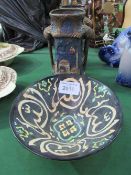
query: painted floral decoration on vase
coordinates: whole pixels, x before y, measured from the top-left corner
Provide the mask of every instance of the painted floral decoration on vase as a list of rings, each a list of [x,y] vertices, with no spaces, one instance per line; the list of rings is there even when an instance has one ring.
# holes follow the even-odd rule
[[[99,52],[99,56],[102,61],[106,62],[109,66],[114,67],[119,67],[120,62],[120,58],[122,57],[124,50],[127,45],[127,48],[129,44],[131,39],[130,35],[131,33],[131,27],[130,27],[126,29],[122,32],[120,34],[115,40],[112,45],[105,46],[100,48]]]

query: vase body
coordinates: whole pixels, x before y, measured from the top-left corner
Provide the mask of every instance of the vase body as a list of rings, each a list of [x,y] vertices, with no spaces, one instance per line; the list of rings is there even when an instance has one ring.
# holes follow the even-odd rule
[[[55,64],[55,72],[58,73],[80,73],[80,72],[82,68],[83,60],[82,62],[83,55],[82,48],[83,44],[81,39],[73,38],[56,38],[55,41],[55,50],[56,54],[55,59],[56,57]]]
[[[51,44],[49,43],[52,67],[53,67],[54,74],[73,73],[81,73],[83,72],[87,57],[88,43],[87,35],[87,31],[83,26],[83,19],[85,15],[85,11],[83,9],[77,8],[60,8],[62,9],[57,9],[50,12],[51,22],[51,27],[45,30],[45,35],[48,39],[49,41],[49,34],[54,40],[55,54],[55,58],[54,59],[52,51],[51,47]]]
[[[124,86],[131,87],[131,33],[129,30],[127,34],[124,39],[124,36],[120,42],[120,45],[123,45],[124,47],[122,55],[120,59],[120,63],[118,73],[116,79],[117,83],[119,83],[119,84]]]
[[[82,37],[81,39],[83,21],[84,15],[84,11],[79,9],[71,9],[65,8],[67,9],[61,9],[55,10],[50,13],[51,19],[51,31],[53,38],[54,36],[55,44],[55,60],[54,71],[56,74],[59,73],[80,73],[81,70],[82,72],[82,67],[83,51],[82,53],[83,48]]]

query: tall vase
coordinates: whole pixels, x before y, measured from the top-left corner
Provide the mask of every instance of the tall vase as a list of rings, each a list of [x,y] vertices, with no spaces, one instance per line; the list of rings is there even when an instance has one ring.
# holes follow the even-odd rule
[[[131,33],[127,33],[127,38],[124,39],[119,43],[125,46],[123,50],[122,56],[121,56],[119,68],[118,73],[116,78],[116,82],[120,84],[121,85],[129,87],[131,87]]]
[[[87,53],[88,49],[89,33],[91,32],[87,26],[83,26],[83,19],[85,15],[85,11],[79,8],[60,8],[62,9],[57,9],[50,12],[51,22],[51,26],[47,27],[44,32],[45,39],[46,37],[48,41],[48,46],[49,48],[52,67],[55,74],[72,73],[82,73],[87,61]],[[54,38],[55,54],[55,58],[53,58],[52,44],[51,39]],[[93,35],[92,32],[91,35]]]

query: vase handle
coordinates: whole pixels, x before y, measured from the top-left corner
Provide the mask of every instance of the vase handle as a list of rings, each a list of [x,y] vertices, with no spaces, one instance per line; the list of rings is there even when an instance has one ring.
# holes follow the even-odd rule
[[[84,54],[83,67],[85,69],[87,62],[88,54],[88,50],[89,42],[87,38],[85,38],[84,45]]]
[[[51,34],[51,26],[47,26],[49,27],[46,27],[44,31],[44,36],[46,40],[47,38],[48,44],[48,46],[50,55],[50,59],[53,70],[54,68],[54,64],[55,66],[54,61],[53,55],[52,46],[53,46],[52,41],[53,38]]]
[[[82,37],[85,41],[84,42],[84,55],[83,66],[85,69],[87,62],[88,52],[89,42],[91,38],[92,40],[95,36],[95,34],[92,28],[86,25],[83,25],[82,28]]]

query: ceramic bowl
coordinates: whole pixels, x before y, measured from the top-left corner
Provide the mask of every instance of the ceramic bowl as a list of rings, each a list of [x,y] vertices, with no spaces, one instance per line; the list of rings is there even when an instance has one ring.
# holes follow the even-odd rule
[[[45,78],[37,82],[30,86],[21,93],[16,99],[12,107],[10,115],[10,124],[14,134],[18,141],[23,145],[29,150],[36,154],[47,158],[61,160],[67,160],[78,159],[92,154],[104,148],[108,145],[115,139],[119,132],[121,128],[122,118],[122,114],[120,106],[118,100],[112,91],[106,86],[100,82],[94,79],[85,76],[73,75],[69,75],[58,75],[50,77]]]
[[[10,94],[16,87],[17,73],[15,72],[16,71],[8,67],[2,66],[0,66],[0,98],[4,97]]]
[[[21,47],[14,44],[2,43],[0,43],[0,65],[8,66],[9,65],[13,62],[14,58],[24,51],[24,48]]]

